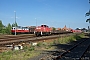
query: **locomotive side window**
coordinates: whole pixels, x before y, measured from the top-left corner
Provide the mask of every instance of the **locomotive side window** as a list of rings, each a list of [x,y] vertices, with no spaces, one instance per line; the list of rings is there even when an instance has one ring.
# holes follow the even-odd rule
[[[29,28],[27,27],[22,27],[23,30],[29,30]]]

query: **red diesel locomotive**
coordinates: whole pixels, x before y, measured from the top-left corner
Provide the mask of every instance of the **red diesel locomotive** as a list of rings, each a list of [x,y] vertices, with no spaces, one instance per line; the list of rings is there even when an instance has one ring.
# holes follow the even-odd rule
[[[51,32],[50,28],[46,25],[42,25],[37,27],[36,28],[34,32],[34,33],[36,36],[45,35],[50,35],[51,33]]]

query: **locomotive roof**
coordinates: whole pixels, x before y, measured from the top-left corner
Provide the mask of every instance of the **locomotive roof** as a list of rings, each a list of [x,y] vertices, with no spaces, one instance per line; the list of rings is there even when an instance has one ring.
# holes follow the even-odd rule
[[[15,28],[27,28],[29,27],[24,27],[18,26]],[[16,27],[11,27],[14,28]]]

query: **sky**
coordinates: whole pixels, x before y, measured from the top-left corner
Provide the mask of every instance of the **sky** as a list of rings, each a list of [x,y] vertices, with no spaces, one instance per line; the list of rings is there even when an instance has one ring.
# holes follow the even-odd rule
[[[16,12],[16,22],[17,22],[19,26],[37,26],[35,25],[40,26],[41,24],[45,24],[49,26],[50,27],[63,28],[66,24],[66,26],[74,29],[77,28],[87,28],[87,26],[90,26],[90,24],[86,22],[86,19],[90,17],[85,17],[85,13],[88,12],[90,7],[89,0],[0,0],[0,19],[4,25],[7,25],[9,23],[11,24],[15,22],[15,10]]]

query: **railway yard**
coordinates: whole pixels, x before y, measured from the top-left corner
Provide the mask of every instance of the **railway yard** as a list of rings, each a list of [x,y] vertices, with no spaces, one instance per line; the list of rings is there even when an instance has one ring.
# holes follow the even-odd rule
[[[68,0],[55,0],[24,0],[26,1],[18,0],[1,0],[0,7],[1,8],[0,13],[0,60],[90,60],[90,23],[90,7],[89,9],[90,0]],[[89,24],[86,24],[87,21]],[[88,8],[88,12],[87,10]]]
[[[15,35],[1,35],[0,38],[0,50],[1,54],[0,56],[1,60],[4,60],[8,58],[8,60],[13,60],[13,59],[17,60],[15,59],[20,60],[89,60],[90,56],[90,42],[89,44],[90,40],[89,35],[88,36],[80,37],[83,35],[87,35],[88,34],[84,34],[78,33],[79,34],[73,33],[69,33],[67,34],[61,34],[55,35],[45,36],[41,36],[37,37],[33,34],[24,34],[13,36]],[[8,54],[9,51],[9,53],[12,52],[12,54],[11,53],[10,56],[8,57],[4,57],[4,55],[7,56],[10,55]],[[13,54],[13,56],[15,56],[16,53],[17,57],[12,57],[11,55]],[[18,51],[18,53],[14,52],[17,51]],[[7,52],[7,54],[5,54],[6,52]],[[29,52],[26,51],[28,50]],[[79,36],[80,34],[81,36]],[[71,38],[68,38],[69,37]],[[65,41],[67,42],[64,42]],[[27,56],[29,57],[26,57]],[[24,58],[21,58],[22,57]]]
[[[25,35],[16,35],[18,36],[9,35],[1,36],[0,39],[0,46],[3,47],[16,45],[22,44],[21,45],[23,44],[30,43],[34,42],[33,43],[38,41],[42,41],[50,39],[53,39],[61,36],[62,37],[66,36],[66,34],[58,35],[46,36],[36,37],[35,35],[31,34],[27,34]],[[72,34],[68,34],[68,36],[70,35]],[[13,46],[13,48],[14,48],[14,47]],[[1,50],[2,50],[2,49],[1,48]]]

